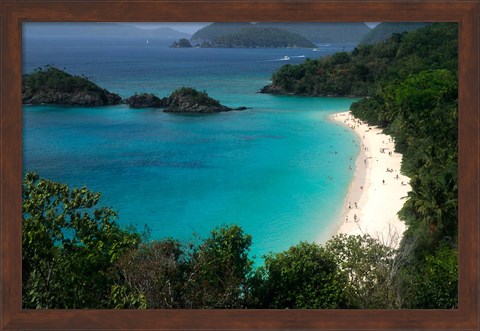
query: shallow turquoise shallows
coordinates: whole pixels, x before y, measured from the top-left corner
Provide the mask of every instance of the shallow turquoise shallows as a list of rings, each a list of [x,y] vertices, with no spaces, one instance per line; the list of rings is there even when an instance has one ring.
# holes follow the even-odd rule
[[[84,185],[102,193],[101,205],[112,206],[119,214],[119,222],[123,225],[135,224],[141,231],[145,223],[152,230],[151,239],[172,237],[185,241],[192,240],[194,233],[204,238],[216,225],[237,223],[253,237],[252,255],[258,258],[269,252],[279,252],[301,241],[325,241],[336,229],[336,222],[353,175],[352,170],[359,149],[357,138],[343,127],[328,121],[328,114],[348,109],[353,100],[345,98],[316,98],[264,95],[255,92],[270,80],[272,72],[283,64],[276,60],[286,55],[299,56],[312,51],[293,49],[245,50],[199,49],[169,49],[164,44],[153,48],[120,46],[116,48],[107,43],[78,47],[26,41],[24,45],[24,72],[40,65],[52,63],[71,72],[84,74],[102,86],[125,97],[136,92],[155,92],[161,97],[185,84],[200,89],[229,106],[248,106],[249,110],[205,115],[166,114],[156,109],[133,110],[124,105],[98,108],[47,106],[23,106],[23,170],[37,170],[42,177],[76,186]],[[305,59],[298,57],[294,63],[299,63]]]

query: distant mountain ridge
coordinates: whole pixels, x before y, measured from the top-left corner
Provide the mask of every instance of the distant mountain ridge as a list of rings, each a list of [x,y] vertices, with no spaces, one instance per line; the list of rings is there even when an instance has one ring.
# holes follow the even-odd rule
[[[244,28],[239,31],[220,37],[214,39],[210,45],[211,47],[222,48],[284,48],[290,47],[309,48],[315,48],[316,46],[312,42],[298,34],[281,29],[270,27],[262,27],[253,26]]]
[[[268,27],[286,30],[291,33],[295,33],[315,43],[330,42],[359,42],[371,29],[365,23],[361,22],[333,23],[315,22],[280,22],[240,23],[232,23],[224,22],[222,23],[213,23],[197,31],[192,37],[192,41],[202,42],[203,41],[212,41],[217,38],[225,36],[232,33],[236,33],[244,28],[253,27]]]
[[[197,42],[201,42],[205,41],[210,42],[217,38],[225,36],[229,34],[238,32],[242,29],[247,27],[251,27],[254,25],[249,22],[242,22],[238,23],[234,22],[215,22],[197,31],[192,35],[191,40]]]
[[[30,22],[24,25],[24,36],[27,38],[61,38],[66,37],[74,39],[109,38],[122,38],[161,39],[173,39],[190,38],[192,35],[177,31],[168,27],[163,27],[152,29],[142,29],[131,25],[116,23],[102,23],[98,22],[88,23],[81,23],[75,22],[61,23],[57,22],[53,23],[49,22]]]
[[[360,44],[366,45],[367,44],[373,44],[387,40],[393,33],[400,33],[405,32],[412,31],[417,29],[431,24],[432,23],[420,22],[383,22],[378,25],[369,32],[361,39]]]
[[[325,22],[262,22],[255,24],[255,26],[272,27],[284,29],[290,32],[296,33],[306,38],[315,43],[333,42],[344,43],[350,42],[355,43],[360,41],[364,35],[368,33],[371,29],[369,26],[362,22],[349,22],[341,23],[333,22],[335,23]]]

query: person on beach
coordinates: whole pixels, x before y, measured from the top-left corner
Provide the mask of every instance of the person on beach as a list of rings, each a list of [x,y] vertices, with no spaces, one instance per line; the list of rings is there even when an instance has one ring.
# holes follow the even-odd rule
[[[357,216],[358,215],[354,214],[354,221],[357,222]]]
[[[346,215],[345,222],[348,222],[348,215]]]

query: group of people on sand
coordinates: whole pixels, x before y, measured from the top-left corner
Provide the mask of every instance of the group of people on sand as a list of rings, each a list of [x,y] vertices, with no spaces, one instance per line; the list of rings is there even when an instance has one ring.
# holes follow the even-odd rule
[[[359,217],[355,214],[354,215],[354,222],[358,222],[359,221]],[[348,206],[349,210],[352,209],[352,203],[350,202],[348,202]],[[345,222],[348,222],[349,221],[349,217],[347,216],[349,216],[347,213],[345,220]],[[357,202],[354,202],[355,209],[358,209],[358,205]]]
[[[354,215],[354,222],[358,223],[357,222],[359,221],[359,217],[355,214]],[[347,222],[349,222],[348,213],[346,216],[345,222],[349,223]]]

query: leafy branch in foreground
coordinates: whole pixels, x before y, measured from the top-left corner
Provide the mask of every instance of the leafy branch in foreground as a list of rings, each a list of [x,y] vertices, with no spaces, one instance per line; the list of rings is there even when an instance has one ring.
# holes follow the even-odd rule
[[[88,191],[86,187],[71,189],[66,185],[42,179],[35,173],[26,173],[22,187],[23,211],[22,245],[23,249],[22,264],[23,280],[22,284],[24,308],[107,308],[111,290],[118,280],[115,271],[115,265],[120,257],[129,249],[136,247],[140,240],[140,236],[132,231],[122,229],[115,223],[116,213],[110,208],[96,206],[101,194]]]

